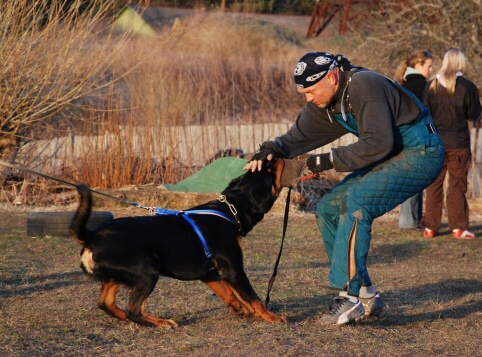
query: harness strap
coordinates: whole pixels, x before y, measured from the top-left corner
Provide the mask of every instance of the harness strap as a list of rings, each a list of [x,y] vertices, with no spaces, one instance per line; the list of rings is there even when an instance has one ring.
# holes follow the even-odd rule
[[[183,212],[188,215],[193,214],[208,214],[217,216],[223,218],[234,225],[237,226],[238,224],[237,222],[230,218],[225,214],[223,212],[212,210],[188,210]]]
[[[180,214],[191,226],[197,234],[203,246],[204,251],[207,258],[211,260],[212,255],[211,251],[210,251],[207,243],[201,231],[192,218],[191,218],[186,214],[183,213],[185,212],[180,212]]]
[[[154,213],[156,215],[179,215],[183,214],[183,213],[187,215],[196,214],[208,214],[217,216],[222,218],[226,220],[234,225],[237,225],[237,222],[230,218],[222,212],[213,210],[193,210],[179,211],[162,208],[155,208]]]
[[[212,254],[206,241],[201,231],[193,219],[188,215],[203,214],[207,214],[214,215],[220,217],[237,226],[237,223],[222,212],[217,211],[213,210],[199,210],[179,211],[162,208],[156,208],[153,212],[156,216],[166,215],[181,216],[185,221],[189,223],[196,233],[203,247],[205,254],[208,259],[212,259]]]

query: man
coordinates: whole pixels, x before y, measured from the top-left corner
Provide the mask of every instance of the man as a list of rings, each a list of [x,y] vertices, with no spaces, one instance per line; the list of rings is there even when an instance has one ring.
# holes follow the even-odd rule
[[[442,168],[444,157],[443,146],[427,109],[415,96],[384,76],[360,67],[353,67],[344,56],[312,51],[301,58],[294,71],[294,77],[298,92],[305,95],[307,103],[298,116],[295,124],[286,133],[272,141],[265,142],[243,169],[252,171],[259,170],[266,160],[271,160],[273,156],[291,158],[323,146],[350,132],[358,136],[358,141],[349,145],[336,148],[325,154],[313,155],[307,159],[307,166],[313,172],[317,173],[333,168],[338,172],[352,172],[331,189],[319,202],[316,209],[316,218],[330,263],[329,285],[339,290],[328,312],[318,320],[321,324],[343,324],[356,322],[370,315],[377,315],[383,310],[383,303],[379,293],[374,288],[366,268],[373,220],[394,208],[416,193],[424,189],[436,179]]]

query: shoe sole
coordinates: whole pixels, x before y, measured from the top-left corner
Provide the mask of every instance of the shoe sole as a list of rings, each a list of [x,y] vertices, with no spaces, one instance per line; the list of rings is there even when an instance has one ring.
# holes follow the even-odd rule
[[[347,322],[341,323],[332,323],[334,322],[328,323],[318,322],[321,324],[319,325],[328,326],[340,326],[353,325],[365,320],[366,317],[364,313],[362,316],[357,317],[353,320]]]
[[[361,316],[356,318],[355,319],[345,323],[343,323],[337,324],[339,323],[333,324],[327,324],[323,326],[337,326],[339,327],[344,326],[355,325],[362,322],[363,321],[364,321],[368,318],[365,316]]]

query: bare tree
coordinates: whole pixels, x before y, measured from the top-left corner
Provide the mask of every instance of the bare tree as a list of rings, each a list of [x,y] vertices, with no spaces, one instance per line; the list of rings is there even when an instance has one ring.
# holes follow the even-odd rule
[[[465,0],[461,1],[445,0],[394,0],[389,1],[378,2],[379,6],[371,10],[371,18],[367,18],[361,27],[356,30],[360,45],[358,49],[361,53],[367,53],[366,62],[368,66],[377,70],[392,70],[415,49],[429,49],[436,59],[441,59],[448,48],[457,47],[463,51],[468,59],[470,66],[471,78],[482,88],[482,78],[479,74],[482,69],[482,0]]]
[[[0,64],[0,159],[12,163],[20,147],[30,140],[36,140],[48,130],[57,129],[67,124],[68,118],[57,115],[64,109],[89,94],[106,86],[113,78],[108,76],[107,69],[116,56],[116,50],[111,37],[105,33],[100,41],[98,36],[103,30],[102,25],[113,1],[92,0],[86,8],[86,0],[52,0],[12,0],[1,4],[0,11]],[[0,184],[4,183],[9,169],[0,165]]]

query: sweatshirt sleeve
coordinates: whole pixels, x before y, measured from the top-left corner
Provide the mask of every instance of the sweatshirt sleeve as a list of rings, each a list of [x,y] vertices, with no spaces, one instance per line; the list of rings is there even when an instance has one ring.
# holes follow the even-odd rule
[[[468,120],[473,120],[477,119],[481,114],[481,106],[480,99],[478,93],[477,87],[471,82],[469,82],[464,102],[464,105],[466,109],[466,116]]]
[[[311,103],[307,103],[298,116],[293,126],[284,134],[278,137],[273,141],[269,141],[262,144],[262,147],[266,147],[274,151],[279,157],[292,158],[328,144],[349,132],[344,128],[335,120],[331,121],[327,113],[326,109],[321,109]]]

